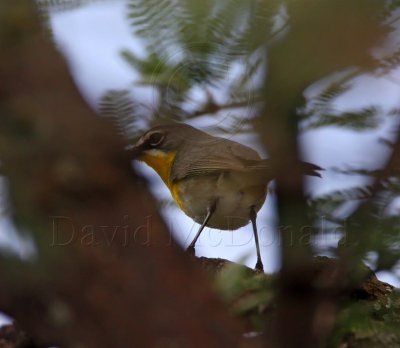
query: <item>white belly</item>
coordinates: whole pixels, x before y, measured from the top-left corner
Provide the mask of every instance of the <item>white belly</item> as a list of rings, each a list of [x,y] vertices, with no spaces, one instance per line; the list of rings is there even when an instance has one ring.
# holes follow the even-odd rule
[[[208,208],[216,201],[216,209],[207,225],[208,227],[226,230],[234,230],[239,228],[248,224],[250,220],[250,210],[253,205],[256,212],[260,209],[264,202],[266,197],[267,191],[266,185],[252,186],[248,179],[244,174],[236,173],[220,173],[222,174],[216,175],[194,177],[185,179],[180,183],[178,193],[182,207],[186,214],[200,224],[204,221]]]

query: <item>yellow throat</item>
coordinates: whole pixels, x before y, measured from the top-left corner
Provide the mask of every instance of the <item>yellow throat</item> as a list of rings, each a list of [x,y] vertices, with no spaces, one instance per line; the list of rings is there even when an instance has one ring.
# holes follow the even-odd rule
[[[162,151],[154,149],[146,152],[145,154],[141,155],[138,159],[144,162],[156,171],[161,178],[169,189],[176,203],[177,203],[181,210],[185,211],[185,210],[179,197],[178,188],[179,190],[179,183],[172,183],[170,179],[170,175],[173,164],[176,154],[175,152],[166,153]]]

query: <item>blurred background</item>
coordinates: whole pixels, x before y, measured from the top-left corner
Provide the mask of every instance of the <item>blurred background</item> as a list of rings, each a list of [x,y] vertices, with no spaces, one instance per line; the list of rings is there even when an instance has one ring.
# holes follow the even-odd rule
[[[171,120],[190,124],[214,135],[225,137],[253,147],[264,157],[269,156],[260,123],[268,115],[282,117],[289,112],[296,115],[294,127],[302,159],[324,167],[323,178],[305,178],[305,189],[309,217],[314,227],[310,240],[314,254],[335,257],[340,254],[340,245],[354,243],[357,256],[377,272],[377,278],[400,287],[400,174],[398,157],[386,166],[397,146],[400,122],[400,2],[393,0],[311,1],[307,4],[294,0],[253,1],[135,0],[36,0],[45,33],[67,60],[70,72],[84,99],[99,116],[109,119],[116,125],[127,147],[135,142],[141,134],[153,125]],[[253,267],[256,258],[251,225],[233,232],[213,230],[206,228],[196,246],[196,255],[230,260]],[[16,256],[23,261],[37,258],[38,250],[34,236],[17,224],[9,196],[9,179],[2,175],[0,189],[0,250],[2,254]],[[160,178],[144,164],[132,162],[131,166],[149,180],[151,189],[164,219],[174,238],[184,247],[190,243],[199,226],[176,207]],[[274,183],[270,183],[268,199],[257,217],[264,268],[267,273],[277,272],[281,266],[282,242],[278,223]],[[367,215],[359,216],[360,207],[366,207]],[[354,234],[358,226],[362,226],[362,233]],[[0,316],[2,323],[10,319],[5,316]]]

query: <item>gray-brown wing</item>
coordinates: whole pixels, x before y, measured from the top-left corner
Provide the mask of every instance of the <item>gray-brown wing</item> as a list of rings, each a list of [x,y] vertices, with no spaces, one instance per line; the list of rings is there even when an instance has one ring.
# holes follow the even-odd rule
[[[239,143],[221,138],[211,137],[202,141],[188,143],[180,150],[174,162],[171,174],[171,180],[177,180],[188,177],[218,173],[225,171],[235,171],[246,172],[251,170],[248,162],[258,163],[261,159],[256,151]]]

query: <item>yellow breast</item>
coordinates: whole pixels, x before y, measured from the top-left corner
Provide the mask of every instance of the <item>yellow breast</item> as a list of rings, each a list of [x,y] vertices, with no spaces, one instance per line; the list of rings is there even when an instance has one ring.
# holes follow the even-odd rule
[[[146,151],[143,155],[141,155],[138,159],[144,162],[156,171],[161,178],[169,189],[171,193],[173,198],[180,208],[185,211],[179,196],[179,182],[171,182],[170,176],[173,164],[177,152],[166,153],[162,151],[153,149],[155,150]]]

